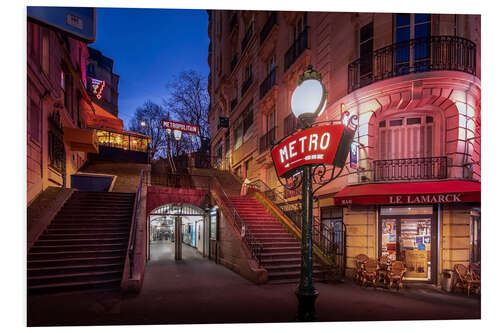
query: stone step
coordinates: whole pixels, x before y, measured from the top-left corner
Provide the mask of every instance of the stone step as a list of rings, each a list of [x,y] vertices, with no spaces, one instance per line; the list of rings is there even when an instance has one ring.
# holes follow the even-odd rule
[[[79,250],[59,252],[53,252],[49,251],[41,252],[30,252],[28,255],[28,260],[56,259],[69,258],[76,258],[97,257],[124,256],[126,253],[126,248],[122,249],[112,249],[88,250]]]
[[[123,237],[127,237],[128,239],[129,234],[129,230],[122,229],[124,231],[103,234],[99,232],[87,232],[73,233],[74,229],[66,229],[66,232],[46,234],[42,234],[39,238],[39,240],[45,240],[68,239],[83,239],[96,238]]]
[[[128,243],[127,241],[123,241],[118,243],[110,242],[103,242],[95,244],[83,244],[57,245],[36,245],[31,249],[30,253],[35,254],[35,253],[54,252],[78,251],[87,251],[110,250],[121,250],[127,248]]]
[[[67,282],[52,284],[42,284],[28,287],[28,293],[31,294],[57,293],[64,292],[71,292],[91,289],[95,290],[99,290],[103,289],[108,290],[115,290],[120,288],[121,278],[117,278],[94,280],[89,281]]]
[[[123,273],[123,269],[115,269],[113,270],[97,271],[76,273],[60,274],[47,275],[37,276],[29,276],[27,280],[28,287],[30,286],[63,283],[67,281],[78,282],[90,281],[101,280],[101,279],[106,280],[110,279],[121,278]]]
[[[71,233],[88,234],[100,234],[98,233],[107,234],[121,233],[129,231],[129,227],[123,227],[118,228],[112,227],[87,227],[84,225],[80,225],[80,228],[71,228]],[[68,233],[69,229],[67,228],[60,228],[57,226],[49,226],[45,233],[55,234]]]
[[[125,258],[125,254],[118,256],[107,256],[100,257],[92,256],[88,257],[72,258],[43,259],[33,259],[27,261],[27,267],[30,268],[59,267],[63,268],[66,266],[77,265],[94,265],[115,264],[119,264],[123,265]]]
[[[117,243],[122,244],[128,242],[128,237],[110,237],[106,238],[91,238],[69,239],[44,239],[36,241],[34,246],[47,245],[80,245],[99,244],[106,243],[108,244],[113,243]]]
[[[56,266],[50,266],[36,267],[28,268],[27,271],[28,275],[33,277],[40,276],[64,274],[105,271],[114,270],[122,270],[124,265],[123,261],[117,261],[117,262],[98,264],[79,264]]]

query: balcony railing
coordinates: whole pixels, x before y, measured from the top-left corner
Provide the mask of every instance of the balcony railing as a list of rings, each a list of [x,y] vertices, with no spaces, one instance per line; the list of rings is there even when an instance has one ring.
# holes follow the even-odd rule
[[[253,82],[253,75],[250,75],[243,84],[241,90],[241,96],[243,97],[245,93],[249,88]]]
[[[304,50],[308,48],[308,27],[305,27],[303,31],[299,35],[292,45],[287,51],[284,58],[285,67],[285,71],[295,62],[304,51]]]
[[[260,138],[259,151],[261,153],[262,153],[270,148],[275,141],[275,127],[273,127],[273,128]]]
[[[273,11],[268,18],[265,24],[260,33],[260,43],[262,44],[265,40],[269,34],[273,27],[277,22],[277,16],[276,12]]]
[[[412,180],[439,179],[447,178],[448,170],[448,159],[445,155],[438,157],[430,157],[414,158],[385,160],[377,160],[373,162],[374,168],[374,181],[389,181]]]
[[[276,83],[276,67],[272,69],[264,81],[261,83],[260,88],[260,98],[262,99],[266,94]]]
[[[234,68],[235,68],[238,62],[238,54],[236,53],[233,57],[231,62],[230,67],[231,72],[233,72]]]
[[[393,77],[414,73],[431,71],[446,70],[460,71],[476,75],[476,46],[474,42],[460,37],[452,36],[433,36],[396,43],[374,51],[373,53],[364,57],[360,58],[348,65],[348,93],[375,82]]]
[[[246,32],[244,37],[241,43],[241,52],[243,55],[243,53],[247,46],[253,34],[253,25],[252,23]]]
[[[233,111],[236,107],[238,103],[238,99],[236,96],[231,102],[230,108],[231,106],[231,111]]]

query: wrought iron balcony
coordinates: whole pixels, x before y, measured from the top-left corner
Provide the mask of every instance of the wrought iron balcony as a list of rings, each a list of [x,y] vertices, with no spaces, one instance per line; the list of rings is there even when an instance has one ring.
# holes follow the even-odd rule
[[[277,67],[273,68],[264,81],[261,83],[260,88],[260,98],[262,99],[266,94],[276,83],[276,68]]]
[[[244,37],[241,43],[241,53],[243,54],[253,34],[253,25],[252,23],[246,32]]]
[[[238,99],[236,96],[231,102],[230,108],[231,106],[231,111],[233,111],[236,107],[238,103]]]
[[[377,160],[373,162],[374,170],[374,181],[378,182],[383,181],[421,180],[430,179],[442,179],[447,178],[448,172],[448,159],[445,155],[438,157],[431,157],[413,158],[384,160]]]
[[[308,48],[308,27],[305,27],[303,31],[299,35],[292,45],[287,51],[284,58],[285,67],[285,71],[295,62],[304,51],[304,50]]]
[[[277,13],[273,11],[268,18],[265,24],[260,33],[260,43],[262,44],[265,40],[269,34],[273,27],[277,22]]]
[[[236,53],[233,57],[230,65],[230,69],[231,73],[232,73],[238,62],[238,54]]]
[[[431,71],[448,70],[465,72],[476,75],[476,46],[474,42],[460,37],[452,36],[433,36],[396,43],[377,50],[366,56],[360,58],[348,65],[348,93],[378,81],[407,74],[414,73]]]
[[[253,75],[251,74],[246,80],[243,84],[241,90],[241,96],[243,97],[246,92],[249,88],[253,82]]]
[[[267,150],[271,147],[275,140],[275,127],[273,127],[273,128],[260,138],[259,151],[259,153],[262,153]]]

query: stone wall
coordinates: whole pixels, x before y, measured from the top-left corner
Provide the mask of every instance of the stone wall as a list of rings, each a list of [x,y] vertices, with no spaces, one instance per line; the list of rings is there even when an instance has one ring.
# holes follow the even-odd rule
[[[377,249],[376,242],[377,233],[376,210],[373,206],[353,206],[348,208],[344,208],[344,217],[343,221],[346,227],[346,275],[352,275],[352,271],[355,267],[354,259],[357,254],[365,254],[372,258],[377,258]]]
[[[467,267],[469,265],[470,247],[469,249],[470,233],[470,209],[451,206],[444,206],[442,213],[441,240],[441,267],[439,273],[444,269],[453,269],[455,264],[463,264]]]
[[[218,242],[218,262],[247,279],[255,283],[264,283],[267,279],[267,272],[264,268],[259,268],[256,262],[252,259],[249,251],[243,242],[239,234],[229,220],[221,213],[219,217]]]

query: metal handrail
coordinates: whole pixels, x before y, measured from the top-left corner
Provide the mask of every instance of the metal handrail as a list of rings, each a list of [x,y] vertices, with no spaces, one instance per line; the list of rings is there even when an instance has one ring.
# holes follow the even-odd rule
[[[248,184],[247,186],[256,190],[260,192],[268,199],[272,202],[274,202],[277,206],[285,215],[291,219],[298,228],[301,228],[302,208],[301,202],[299,201],[291,203],[286,200],[277,189],[271,189],[266,183],[259,179],[257,179]]]
[[[247,227],[244,221],[239,214],[233,203],[229,198],[224,189],[216,177],[211,176],[211,181],[210,185],[216,185],[214,186],[210,186],[210,191],[214,190],[214,191],[220,198],[223,204],[219,206],[226,211],[226,216],[232,218],[233,224],[240,233],[241,236],[250,251],[252,256],[257,262],[260,267],[261,263],[261,257],[263,250],[263,245],[259,242],[258,242],[253,234]]]
[[[141,169],[139,183],[136,191],[134,204],[132,217],[131,234],[129,242],[128,250],[129,262],[130,266],[129,275],[132,279],[133,271],[133,266],[134,262],[133,257],[135,246],[135,242],[137,230],[137,220],[138,208],[140,200],[142,188],[142,182],[144,173],[144,169]]]
[[[319,217],[314,216],[313,225],[313,243],[318,246],[324,255],[331,259],[334,264],[336,270],[342,270],[345,265],[338,262],[340,257],[345,257],[343,253],[338,254],[338,249],[345,244],[345,239],[339,241],[343,244],[340,244],[334,237],[335,233],[335,229],[327,225],[322,225]],[[247,186],[257,190],[265,196],[269,200],[275,204],[286,216],[290,218],[299,229],[301,229],[302,211],[300,202],[292,203],[287,202],[276,189],[271,189],[266,183],[259,179],[254,181],[247,185]],[[342,275],[344,272],[337,272]]]

